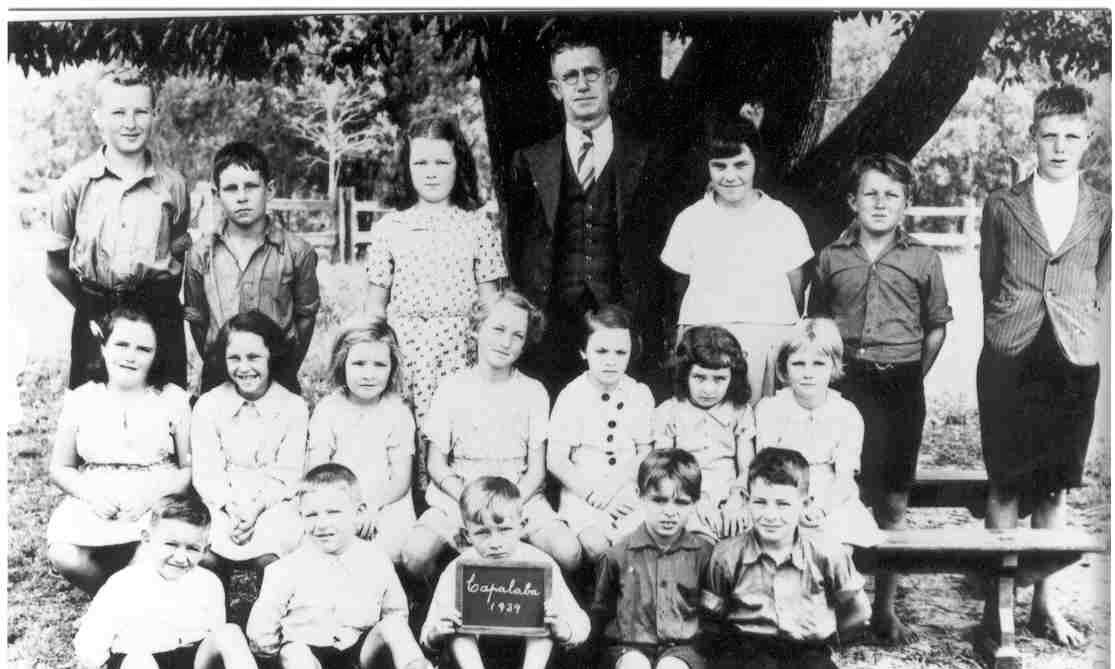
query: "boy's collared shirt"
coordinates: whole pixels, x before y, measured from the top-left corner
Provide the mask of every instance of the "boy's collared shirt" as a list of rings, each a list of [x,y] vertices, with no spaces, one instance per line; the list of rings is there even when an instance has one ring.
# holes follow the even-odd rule
[[[545,563],[551,570],[551,591],[548,595],[548,600],[553,612],[561,622],[569,625],[571,635],[566,645],[577,645],[585,641],[590,631],[590,624],[587,614],[577,603],[565,581],[560,568],[551,556],[534,546],[520,542],[513,554],[507,560]],[[433,648],[430,638],[434,626],[447,612],[456,610],[457,576],[457,563],[463,559],[475,560],[480,557],[475,548],[469,547],[445,567],[439,579],[425,620],[420,633],[420,642],[427,648]]]
[[[593,617],[603,617],[607,622],[603,633],[609,642],[651,644],[692,641],[700,631],[698,612],[701,598],[700,581],[708,566],[714,544],[705,536],[684,530],[672,546],[662,550],[642,523],[636,530],[619,541],[606,552],[598,564],[596,587],[591,609]]]
[[[258,598],[251,611],[246,629],[253,650],[273,656],[284,642],[297,642],[320,647],[332,647],[342,650],[352,647],[364,632],[388,617],[406,618],[408,610],[406,595],[387,556],[374,543],[355,538],[346,551],[339,555],[327,554],[305,537],[300,547],[267,567]]]
[[[882,364],[917,362],[922,358],[924,336],[927,331],[947,324],[953,317],[939,256],[932,248],[917,240],[899,226],[892,244],[872,262],[859,242],[860,227],[854,222],[833,242],[822,250],[819,257],[816,301],[821,315],[830,315],[837,323],[849,357]]]
[[[1103,304],[1110,280],[1111,201],[1109,196],[1093,189],[1085,181],[1079,184],[1075,217],[1064,241],[1053,250],[1034,201],[1034,187],[1029,178],[1012,186],[991,192],[984,205],[981,225],[980,268],[986,345],[1002,356],[1019,356],[1033,341],[1048,316],[1064,356],[1075,365],[1087,366],[1096,364],[1107,345],[1107,335],[1102,323]]]
[[[256,308],[275,321],[291,337],[294,320],[299,317],[315,317],[321,305],[319,286],[316,274],[317,254],[313,247],[296,234],[289,233],[268,217],[262,244],[253,251],[246,267],[242,268],[225,241],[225,230],[230,223],[225,221],[220,229],[202,237],[187,256],[184,292],[187,321],[206,324],[206,347],[213,344],[222,325],[233,316]]]
[[[196,567],[175,580],[167,580],[160,575],[155,565],[149,562],[140,562],[127,567],[110,577],[95,596],[82,620],[74,642],[76,656],[81,660],[108,660],[110,653],[139,653],[148,654],[167,651],[201,641],[225,623],[224,590],[219,580],[211,571]]]
[[[146,169],[138,179],[124,180],[109,168],[103,147],[72,167],[50,189],[50,233],[45,242],[46,251],[69,251],[69,265],[79,279],[107,287],[117,286],[126,279],[151,280],[178,280],[182,272],[182,259],[191,242],[188,232],[189,214],[189,199],[184,178],[177,171],[155,162],[148,151]]]
[[[745,534],[722,541],[716,547],[711,558],[702,595],[702,606],[727,624],[727,629],[736,634],[781,638],[807,642],[823,642],[837,632],[836,606],[854,599],[864,587],[864,579],[855,568],[849,553],[841,546],[803,537],[797,531],[788,558],[779,564],[763,550],[753,530]]]

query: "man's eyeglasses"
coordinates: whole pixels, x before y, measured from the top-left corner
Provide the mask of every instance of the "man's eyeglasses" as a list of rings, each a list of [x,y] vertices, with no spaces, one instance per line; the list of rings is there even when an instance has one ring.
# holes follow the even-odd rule
[[[575,86],[582,76],[587,83],[595,83],[600,79],[603,73],[602,69],[594,67],[587,67],[580,70],[571,70],[567,71],[560,76],[560,81],[568,86]]]

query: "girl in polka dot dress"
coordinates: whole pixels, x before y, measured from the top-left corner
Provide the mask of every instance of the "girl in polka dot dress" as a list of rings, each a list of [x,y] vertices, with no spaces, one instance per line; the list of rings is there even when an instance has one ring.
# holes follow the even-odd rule
[[[664,402],[655,410],[655,448],[680,448],[693,453],[702,469],[702,493],[695,512],[690,517],[690,530],[706,533],[716,539],[743,533],[749,523],[744,500],[748,467],[754,455],[754,416],[749,404],[750,392],[747,361],[739,343],[727,329],[717,326],[695,326],[685,331],[677,347],[674,374],[674,397]]]
[[[475,160],[455,120],[449,117],[430,117],[416,120],[407,131],[400,155],[396,200],[399,210],[386,215],[374,225],[367,252],[367,270],[370,286],[368,307],[372,316],[385,316],[398,336],[409,386],[404,394],[412,398],[420,426],[441,379],[469,366],[469,308],[479,298],[493,298],[500,280],[507,276],[499,230],[479,210]],[[419,471],[418,487],[425,488],[425,471]],[[425,462],[420,452],[418,462]]]
[[[637,338],[632,331],[632,315],[621,307],[607,305],[585,315],[585,338],[581,353],[587,364],[587,370],[568,384],[558,396],[550,419],[547,467],[563,486],[560,497],[559,515],[578,536],[586,559],[595,560],[617,539],[634,530],[641,521],[635,478],[639,464],[651,447],[651,423],[655,402],[648,387],[624,373],[637,348]]]

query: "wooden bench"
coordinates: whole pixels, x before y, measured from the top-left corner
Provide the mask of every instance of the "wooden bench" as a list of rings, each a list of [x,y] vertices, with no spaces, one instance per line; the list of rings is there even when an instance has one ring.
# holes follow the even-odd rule
[[[1077,561],[1085,553],[1106,553],[1110,548],[1100,539],[1080,530],[1050,530],[1023,528],[1011,530],[991,530],[975,527],[911,529],[885,531],[885,542],[870,548],[856,548],[855,559],[858,567],[864,572],[939,573],[975,573],[994,580],[997,592],[999,635],[982,635],[991,639],[990,648],[976,648],[978,654],[986,654],[994,669],[1020,669],[1022,665],[1015,643],[1014,608],[1014,589],[1017,582],[1025,583],[1052,573]]]
[[[968,508],[974,517],[981,518],[985,516],[988,486],[987,475],[983,470],[936,467],[929,468],[919,467],[916,479],[910,491],[909,508],[938,508],[949,507]]]

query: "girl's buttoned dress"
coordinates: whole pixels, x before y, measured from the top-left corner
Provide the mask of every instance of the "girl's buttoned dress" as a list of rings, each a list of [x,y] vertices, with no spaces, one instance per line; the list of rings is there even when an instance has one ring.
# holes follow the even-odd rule
[[[585,372],[569,383],[558,396],[550,420],[549,440],[551,444],[561,442],[571,445],[569,457],[581,479],[590,483],[590,487],[598,494],[610,495],[618,489],[617,497],[637,503],[636,476],[639,463],[637,448],[649,449],[651,442],[651,425],[654,409],[654,399],[648,387],[625,374],[613,391],[602,391]],[[606,510],[597,509],[567,488],[563,488],[560,495],[559,516],[577,534],[591,527],[602,530],[610,540],[615,540],[636,528],[642,520],[642,514],[637,511],[615,521]]]
[[[718,505],[727,499],[734,483],[746,488],[746,472],[737,471],[740,451],[744,452],[743,462],[749,462],[754,453],[754,413],[748,404],[738,407],[725,401],[705,410],[689,401],[670,398],[655,410],[654,439],[656,448],[680,448],[692,453],[699,463],[702,473],[701,491],[711,502]]]

